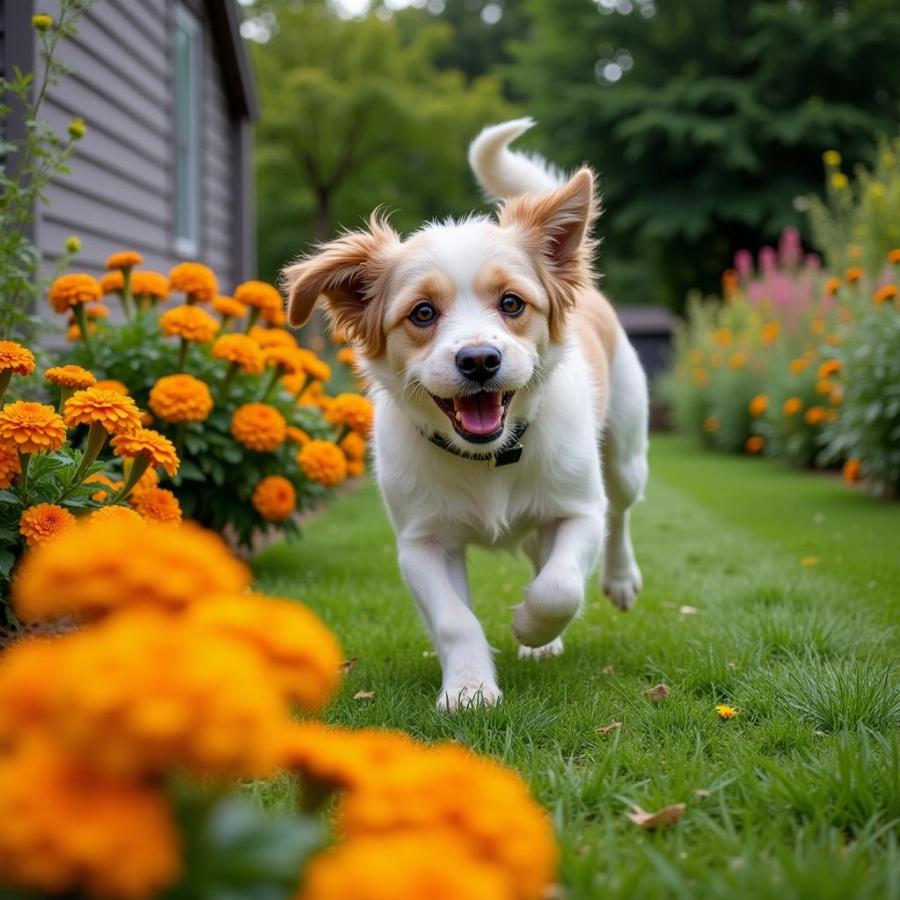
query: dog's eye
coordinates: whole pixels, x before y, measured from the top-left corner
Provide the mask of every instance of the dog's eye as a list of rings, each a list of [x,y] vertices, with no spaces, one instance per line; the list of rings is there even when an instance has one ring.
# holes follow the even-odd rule
[[[502,313],[509,317],[515,317],[521,315],[525,307],[525,303],[520,297],[513,293],[507,292],[500,299],[499,307]]]
[[[438,316],[437,311],[431,303],[423,301],[416,305],[408,317],[413,324],[422,327],[432,324]]]

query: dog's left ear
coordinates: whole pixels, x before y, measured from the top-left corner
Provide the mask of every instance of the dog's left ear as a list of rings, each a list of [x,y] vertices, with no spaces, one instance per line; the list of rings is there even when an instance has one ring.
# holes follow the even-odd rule
[[[551,298],[560,315],[573,306],[579,291],[591,285],[593,281],[592,256],[596,244],[590,236],[591,226],[599,214],[599,205],[595,195],[595,176],[590,168],[582,167],[562,187],[536,195],[524,195],[508,201],[500,211],[499,220],[501,225],[517,228],[523,232],[530,249],[542,262],[550,281]]]

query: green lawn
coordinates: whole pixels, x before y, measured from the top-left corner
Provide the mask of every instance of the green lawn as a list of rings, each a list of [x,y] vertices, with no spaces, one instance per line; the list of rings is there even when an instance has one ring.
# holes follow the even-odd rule
[[[478,709],[450,717],[434,710],[440,669],[396,566],[392,535],[374,486],[345,496],[309,525],[302,540],[269,548],[256,561],[261,588],[300,598],[318,610],[356,662],[327,718],[337,724],[397,726],[427,741],[452,739],[502,759],[526,777],[556,823],[563,851],[561,874],[567,898],[812,898],[900,898],[900,701],[896,626],[900,618],[900,506],[880,504],[828,477],[791,472],[772,462],[706,455],[671,436],[654,437],[648,497],[635,513],[635,543],[647,586],[636,608],[626,615],[615,610],[592,583],[585,615],[567,631],[565,656],[539,662],[518,662],[508,619],[530,574],[524,559],[473,552],[472,581],[477,610],[495,647],[504,702],[497,709]],[[633,803],[648,810],[683,801],[688,808],[680,824],[657,834],[641,831],[625,817]],[[672,688],[667,700],[652,704],[644,692],[660,681]],[[740,709],[736,720],[719,721],[714,706],[724,701]],[[596,730],[616,720],[622,727],[604,736]],[[372,700],[353,700],[356,691],[374,691]]]

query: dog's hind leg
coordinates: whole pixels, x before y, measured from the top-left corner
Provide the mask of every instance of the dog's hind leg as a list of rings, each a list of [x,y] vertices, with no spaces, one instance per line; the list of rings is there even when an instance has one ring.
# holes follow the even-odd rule
[[[646,379],[636,354],[624,334],[620,333],[611,369],[610,403],[605,428],[603,447],[603,472],[608,501],[608,515],[602,581],[602,590],[619,609],[628,610],[634,605],[643,582],[641,572],[636,560],[630,534],[630,508],[642,498],[648,475],[648,395]]]

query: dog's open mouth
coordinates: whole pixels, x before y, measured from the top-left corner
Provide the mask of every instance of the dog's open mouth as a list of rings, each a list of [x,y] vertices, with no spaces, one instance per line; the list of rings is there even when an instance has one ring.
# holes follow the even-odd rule
[[[436,404],[447,416],[457,434],[472,443],[487,443],[500,437],[514,392],[485,391],[446,399],[431,395]]]

